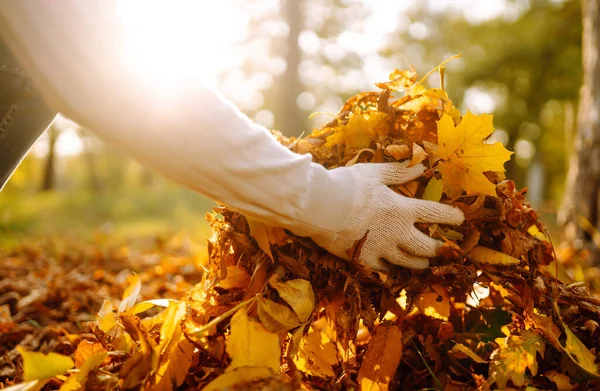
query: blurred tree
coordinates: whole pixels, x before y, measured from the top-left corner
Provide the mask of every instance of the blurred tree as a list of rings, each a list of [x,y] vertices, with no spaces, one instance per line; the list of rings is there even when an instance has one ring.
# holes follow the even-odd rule
[[[85,130],[79,126],[78,130],[78,134],[81,139],[83,143],[84,147],[82,154],[86,164],[87,168],[87,172],[88,182],[90,190],[94,192],[100,192],[103,188],[100,178],[98,174],[96,159],[93,149],[92,143],[89,136],[87,136]]]
[[[59,135],[59,130],[55,125],[51,125],[47,130],[48,140],[48,150],[43,168],[43,177],[41,187],[41,191],[49,191],[54,190],[56,182],[56,143],[58,139]]]
[[[384,54],[401,61],[401,53],[405,53],[409,61],[422,71],[430,69],[452,54],[462,53],[463,59],[448,63],[447,88],[454,101],[465,109],[479,111],[491,109],[480,99],[493,99],[492,111],[496,128],[502,130],[507,137],[503,140],[509,149],[516,151],[516,156],[507,166],[509,177],[522,187],[531,184],[531,180],[544,185],[541,195],[559,200],[564,182],[565,144],[570,138],[565,132],[565,124],[570,128],[568,110],[577,102],[581,76],[581,19],[579,2],[574,0],[555,1],[551,0],[538,0],[526,2],[509,0],[503,13],[491,20],[467,20],[468,10],[446,9],[432,11],[433,1],[419,3],[405,14],[411,19],[408,28],[395,34]],[[534,172],[528,184],[527,175],[531,168]]]
[[[296,101],[302,91],[302,87],[298,75],[298,70],[301,58],[301,52],[298,42],[299,35],[302,28],[302,23],[303,15],[301,11],[301,1],[297,0],[283,0],[283,16],[289,30],[287,35],[285,48],[286,50],[286,68],[282,75],[278,86],[280,98],[278,103],[277,114],[276,118],[279,124],[279,128],[287,135],[298,135],[302,133],[304,120],[297,106]]]
[[[600,244],[598,240],[600,225],[600,123],[598,118],[600,107],[600,2],[596,0],[582,0],[583,28],[583,57],[584,79],[580,94],[580,98],[578,118],[578,130],[574,143],[574,147],[571,156],[565,196],[561,212],[561,219],[565,224],[566,239],[591,251],[593,263],[600,265]]]

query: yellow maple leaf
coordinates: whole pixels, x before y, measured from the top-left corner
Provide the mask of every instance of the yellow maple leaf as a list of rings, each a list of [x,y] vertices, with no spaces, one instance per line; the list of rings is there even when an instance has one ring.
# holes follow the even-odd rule
[[[451,116],[445,113],[437,123],[438,127],[438,148],[435,153],[437,157],[441,159],[439,166],[444,184],[444,191],[451,198],[455,198],[461,195],[463,190],[469,195],[483,194],[495,196],[495,186],[483,173],[488,171],[497,172],[505,172],[504,163],[509,160],[512,153],[505,148],[501,143],[486,144],[484,140],[491,135],[494,130],[492,122],[493,115],[475,115],[468,111],[458,126],[455,126]]]
[[[330,148],[336,145],[344,144],[350,150],[368,148],[376,137],[381,136],[386,137],[389,131],[389,125],[387,121],[387,114],[378,112],[366,114],[353,113],[346,124],[338,127],[333,134],[327,137],[325,147]]]
[[[505,338],[497,338],[496,341],[500,346],[492,354],[489,370],[490,378],[487,382],[491,385],[495,382],[500,389],[505,389],[509,380],[516,386],[521,387],[525,382],[525,374],[527,367],[533,376],[537,375],[538,365],[535,353],[539,353],[543,357],[545,350],[545,339],[538,331],[524,331],[520,336],[512,335]]]

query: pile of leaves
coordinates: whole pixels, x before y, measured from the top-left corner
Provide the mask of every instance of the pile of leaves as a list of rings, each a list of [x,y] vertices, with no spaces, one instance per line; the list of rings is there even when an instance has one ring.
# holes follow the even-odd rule
[[[511,155],[500,143],[487,142],[494,129],[491,116],[466,113],[463,117],[443,90],[443,66],[439,66],[442,88],[426,89],[413,70],[394,70],[388,82],[376,84],[380,91],[362,93],[348,100],[332,121],[303,139],[276,137],[294,152],[311,154],[314,161],[328,168],[367,163],[410,161],[409,165],[424,164],[427,170],[419,179],[392,188],[403,196],[442,202],[460,208],[467,218],[459,228],[432,224],[417,224],[417,228],[445,243],[427,270],[415,271],[399,268],[389,272],[373,271],[360,261],[362,238],[348,252],[350,262],[339,259],[307,239],[218,206],[208,218],[213,230],[202,277],[185,299],[137,301],[142,285],[139,277],[133,277],[119,304],[104,300],[89,335],[79,338],[77,347],[60,356],[29,352],[20,345],[12,348],[22,356],[23,370],[16,370],[11,382],[26,381],[20,390],[52,385],[68,390],[118,388],[122,389],[291,390],[305,389],[340,390],[413,390],[418,389],[475,390],[508,389],[570,390],[600,387],[598,365],[600,302],[581,284],[573,283],[556,258],[550,240],[522,191],[503,175],[503,165]]]

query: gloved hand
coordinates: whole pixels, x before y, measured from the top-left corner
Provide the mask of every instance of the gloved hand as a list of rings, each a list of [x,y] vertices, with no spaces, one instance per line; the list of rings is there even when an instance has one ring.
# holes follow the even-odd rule
[[[460,209],[440,203],[405,197],[394,192],[387,186],[402,184],[417,178],[424,172],[424,167],[420,164],[409,169],[405,163],[358,164],[347,168],[340,168],[329,171],[332,176],[339,177],[337,183],[349,183],[353,185],[340,191],[352,191],[345,197],[353,197],[352,208],[346,211],[346,218],[338,224],[336,228],[331,228],[334,234],[322,232],[310,235],[317,244],[341,258],[348,259],[347,250],[368,231],[368,235],[361,251],[360,260],[376,270],[389,270],[389,263],[414,269],[423,269],[429,266],[428,257],[435,257],[443,242],[431,238],[414,227],[415,222],[459,225],[464,219],[464,215]],[[331,195],[337,189],[331,189]]]

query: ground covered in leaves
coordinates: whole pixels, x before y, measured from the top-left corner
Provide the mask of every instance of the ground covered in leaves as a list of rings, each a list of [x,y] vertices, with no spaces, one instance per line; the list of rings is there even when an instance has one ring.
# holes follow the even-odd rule
[[[280,141],[295,152],[312,154],[313,160],[329,168],[365,163],[407,161],[410,165],[423,164],[428,168],[421,178],[394,188],[400,195],[451,204],[464,210],[466,221],[459,227],[418,224],[420,230],[445,242],[440,254],[423,272],[400,269],[385,273],[372,270],[360,263],[361,241],[348,251],[349,263],[327,253],[311,241],[220,207],[208,216],[213,232],[204,258],[175,240],[161,244],[152,253],[133,253],[127,249],[83,248],[58,248],[50,244],[21,246],[2,256],[0,266],[0,384],[17,390],[152,389],[327,390],[416,390],[420,389],[459,390],[521,389],[534,390],[580,390],[600,388],[597,358],[600,345],[600,301],[590,291],[597,292],[597,268],[583,268],[569,248],[556,252],[535,212],[527,203],[525,193],[504,177],[503,165],[511,155],[501,144],[486,141],[494,129],[491,115],[460,114],[443,89],[443,65],[439,67],[442,87],[425,89],[413,70],[393,71],[388,82],[376,84],[380,91],[362,93],[350,99],[330,123],[303,139],[287,139],[276,133]],[[587,285],[570,279],[585,270]]]

